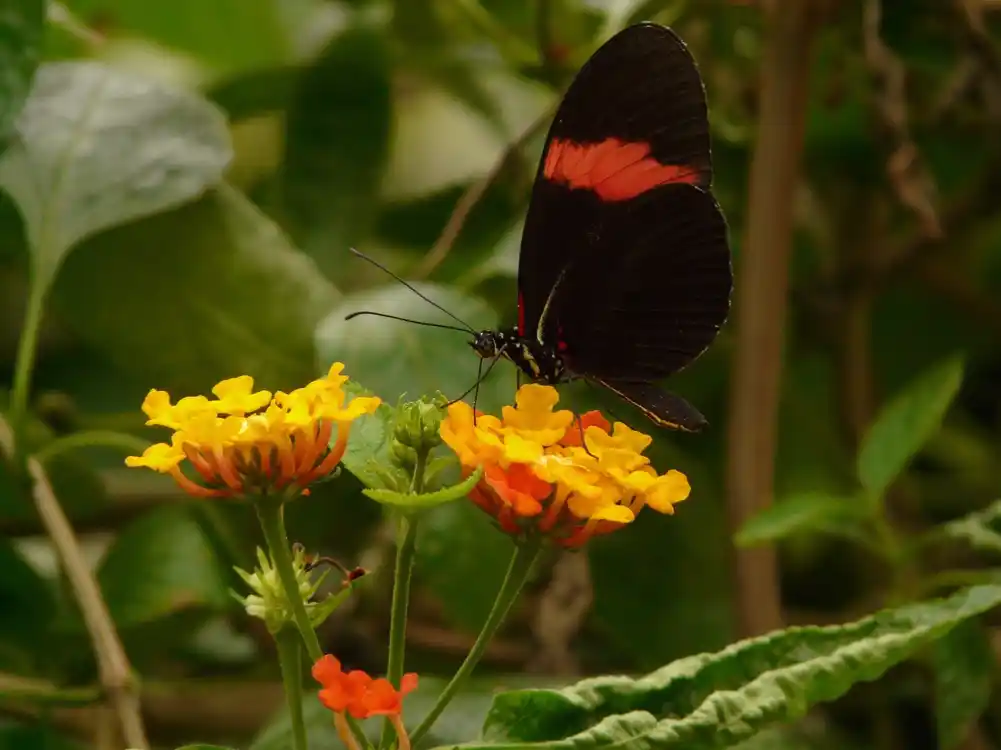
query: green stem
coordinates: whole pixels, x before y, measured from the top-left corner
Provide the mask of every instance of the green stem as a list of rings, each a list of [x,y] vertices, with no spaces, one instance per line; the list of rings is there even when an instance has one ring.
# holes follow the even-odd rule
[[[412,746],[416,746],[428,731],[472,672],[481,658],[493,636],[505,620],[512,606],[517,599],[527,581],[533,565],[539,554],[541,547],[540,542],[531,542],[517,547],[512,557],[506,574],[493,606],[475,642],[463,663],[439,696],[434,706],[410,736]]]
[[[264,496],[257,499],[255,506],[270,556],[284,588],[296,624],[310,660],[314,663],[324,655],[318,639],[309,619],[305,604],[299,593],[290,549],[284,527],[282,498],[273,496]]]
[[[311,663],[314,663],[324,655],[318,639],[309,619],[304,602],[298,591],[294,568],[283,517],[284,498],[280,496],[261,496],[254,503],[272,562],[276,569],[291,607],[296,626],[304,644]],[[362,748],[370,748],[371,746],[357,722],[351,717],[347,716],[348,724]]]
[[[15,442],[15,465],[22,465],[30,450],[26,439],[27,413],[38,341],[44,309],[44,305],[48,284],[40,283],[37,278],[32,281],[23,324],[17,350],[10,404],[10,420]]]
[[[281,670],[292,730],[294,750],[306,750],[308,746],[303,714],[302,655],[302,641],[297,632],[285,626],[275,636]]]
[[[124,433],[108,430],[90,430],[78,432],[51,440],[35,453],[36,458],[43,463],[62,453],[84,448],[99,447],[116,448],[133,455],[139,455],[150,445],[149,441]]]

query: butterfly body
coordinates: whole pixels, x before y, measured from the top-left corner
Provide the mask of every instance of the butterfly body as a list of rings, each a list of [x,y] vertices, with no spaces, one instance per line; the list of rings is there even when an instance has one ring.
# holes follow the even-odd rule
[[[539,165],[522,238],[518,283],[518,325],[510,329],[477,332],[470,346],[484,359],[508,358],[533,381],[553,385],[582,378],[613,391],[661,426],[691,431],[701,428],[706,420],[692,405],[658,387],[657,382],[690,364],[708,348],[728,315],[733,278],[725,219],[710,191],[712,172],[706,100],[701,78],[686,45],[669,28],[643,23],[621,31],[597,50],[574,79],[557,111]]]

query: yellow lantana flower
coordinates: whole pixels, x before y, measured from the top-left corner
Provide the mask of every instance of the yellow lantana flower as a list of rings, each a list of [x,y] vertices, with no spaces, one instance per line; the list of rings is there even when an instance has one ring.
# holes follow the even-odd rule
[[[653,438],[618,422],[612,427],[599,412],[589,412],[576,420],[570,410],[554,410],[559,396],[553,387],[529,383],[518,390],[515,406],[503,407],[501,418],[475,413],[466,402],[451,403],[440,431],[443,441],[457,454],[465,476],[482,467],[484,476],[469,496],[475,504],[495,518],[500,528],[510,534],[543,533],[562,547],[579,547],[594,535],[607,533],[633,521],[645,505],[661,513],[673,513],[674,505],[688,498],[691,488],[685,475],[675,469],[659,475],[643,453]]]
[[[126,457],[126,466],[147,468],[171,475],[188,494],[204,497],[230,497],[296,488],[306,493],[309,484],[333,472],[344,454],[352,420],[376,410],[381,400],[374,397],[357,397],[348,402],[342,387],[347,380],[341,363],[334,363],[325,376],[289,393],[253,390],[253,380],[248,375],[221,381],[212,390],[216,401],[202,396],[186,396],[173,405],[167,392],[151,390],[142,406],[150,425],[165,426],[174,431],[169,442],[153,444],[140,456]],[[186,473],[182,470],[186,464],[194,471]]]

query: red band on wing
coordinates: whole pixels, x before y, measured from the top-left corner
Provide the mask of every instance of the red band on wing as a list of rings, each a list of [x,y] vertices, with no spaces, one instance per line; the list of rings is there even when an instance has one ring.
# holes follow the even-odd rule
[[[549,145],[543,169],[543,176],[551,181],[564,183],[573,188],[593,190],[603,201],[629,200],[652,188],[671,183],[697,184],[701,179],[697,168],[681,165],[662,164],[650,156],[650,145],[642,142],[628,143],[615,138],[609,138],[598,143],[578,144],[568,140],[554,139]]]

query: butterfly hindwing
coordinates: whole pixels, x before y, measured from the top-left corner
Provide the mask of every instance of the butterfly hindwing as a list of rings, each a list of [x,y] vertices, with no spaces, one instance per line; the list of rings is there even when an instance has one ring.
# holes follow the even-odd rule
[[[659,426],[688,432],[697,432],[707,425],[706,419],[696,408],[680,397],[662,389],[651,383],[603,380],[596,378],[592,381],[611,391],[627,402],[643,412],[646,417]]]
[[[546,140],[526,221],[519,265],[519,327],[521,335],[534,337],[544,307],[562,271],[590,240],[600,233],[606,207],[616,208],[661,185],[679,183],[709,187],[712,173],[705,92],[695,62],[683,42],[669,28],[642,23],[625,29],[600,47],[575,77],[557,112]],[[565,194],[574,193],[587,210],[567,213],[571,201]]]

